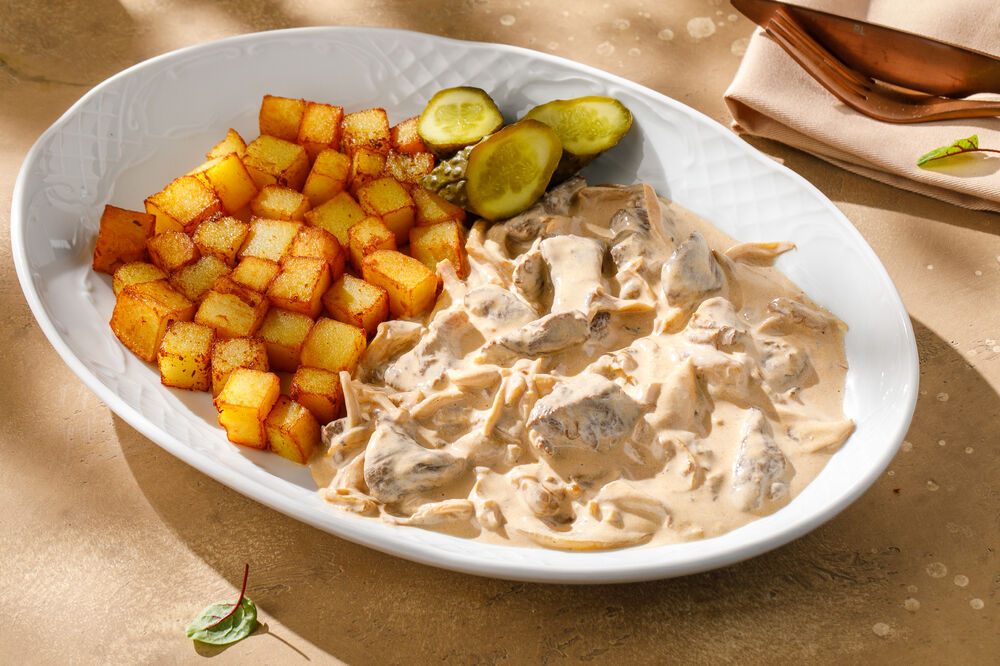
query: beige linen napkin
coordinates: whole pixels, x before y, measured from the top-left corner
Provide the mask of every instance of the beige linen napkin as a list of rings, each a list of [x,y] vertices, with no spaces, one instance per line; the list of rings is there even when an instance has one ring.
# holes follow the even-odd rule
[[[973,209],[1000,212],[1000,154],[981,153],[939,163],[933,170],[916,167],[917,158],[935,148],[977,133],[981,147],[1000,149],[1000,117],[952,120],[903,125],[880,122],[863,115],[844,105],[801,69],[774,41],[759,29],[752,38],[739,69],[724,97],[734,118],[733,128],[739,132],[772,139],[809,152],[841,167],[876,180]],[[797,4],[921,34],[1000,56],[1000,0],[793,0]]]

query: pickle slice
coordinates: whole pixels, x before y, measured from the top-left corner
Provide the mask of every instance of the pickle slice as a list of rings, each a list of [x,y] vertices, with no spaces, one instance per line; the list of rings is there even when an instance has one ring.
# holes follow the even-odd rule
[[[587,96],[566,100],[555,100],[535,107],[525,114],[525,119],[534,119],[546,124],[555,131],[563,145],[563,155],[553,178],[553,183],[561,182],[585,166],[599,154],[612,147],[628,132],[632,123],[632,114],[623,104],[614,98],[601,96]]]
[[[417,131],[427,148],[439,158],[444,158],[465,147],[476,143],[502,126],[503,118],[495,103],[484,90],[474,87],[455,87],[441,90],[432,97],[419,117],[417,124]]]
[[[504,128],[475,145],[468,154],[465,176],[465,194],[470,210],[481,217],[493,221],[509,217],[529,208],[545,191],[562,155],[562,146],[557,135],[550,127],[536,120],[526,119]]]

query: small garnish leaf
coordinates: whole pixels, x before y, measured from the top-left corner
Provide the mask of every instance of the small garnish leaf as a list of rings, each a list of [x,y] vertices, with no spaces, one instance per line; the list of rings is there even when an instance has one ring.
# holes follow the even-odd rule
[[[239,598],[234,603],[222,602],[213,603],[204,609],[186,628],[187,637],[200,642],[215,645],[227,645],[238,641],[250,635],[258,627],[256,606],[253,601],[245,597],[249,568],[246,564],[243,583]]]
[[[971,152],[979,152],[978,135],[973,135],[965,139],[959,139],[948,145],[937,148],[925,154],[918,159],[916,164],[921,167],[929,162],[951,156]]]

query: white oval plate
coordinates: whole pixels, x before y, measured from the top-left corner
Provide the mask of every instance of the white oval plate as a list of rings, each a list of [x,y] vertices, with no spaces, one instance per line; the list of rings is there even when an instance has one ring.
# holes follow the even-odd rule
[[[828,520],[862,494],[889,463],[905,433],[915,405],[918,377],[916,348],[908,316],[887,273],[862,237],[830,201],[803,179],[751,148],[727,129],[686,106],[629,81],[574,62],[511,46],[456,41],[418,33],[386,29],[319,27],[250,34],[171,52],[127,69],[92,89],[39,138],[24,162],[14,190],[11,237],[16,268],[25,296],[45,335],[72,370],[121,418],[177,457],[232,488],[290,516],[347,539],[412,560],[468,573],[532,581],[586,583],[632,581],[682,575],[730,564],[782,545]],[[488,545],[413,528],[393,527],[339,512],[320,501],[307,469],[273,456],[228,444],[207,396],[162,387],[156,368],[140,361],[122,347],[107,327],[114,301],[109,278],[89,270],[100,215],[106,203],[139,210],[145,197],[196,165],[231,125],[249,139],[257,135],[256,115],[264,93],[340,104],[348,111],[383,105],[394,123],[418,114],[434,91],[459,84],[488,89],[510,121],[540,102],[589,94],[616,96],[634,112],[635,127],[621,144],[595,162],[586,173],[591,183],[645,181],[740,240],[792,240],[799,249],[780,259],[779,267],[811,297],[848,323],[845,410],[858,429],[810,486],[782,510],[720,537],[676,545],[584,554]]]

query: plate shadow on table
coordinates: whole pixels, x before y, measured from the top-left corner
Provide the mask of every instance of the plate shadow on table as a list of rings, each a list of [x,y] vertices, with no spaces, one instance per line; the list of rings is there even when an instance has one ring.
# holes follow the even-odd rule
[[[488,579],[441,570],[403,560],[343,540],[286,517],[222,486],[164,451],[115,416],[115,427],[126,461],[140,488],[167,528],[193,552],[238,588],[244,560],[251,564],[250,594],[274,635],[258,633],[249,640],[287,640],[290,664],[303,657],[310,644],[350,664],[448,661],[459,663],[546,663],[588,660],[646,663],[718,663],[772,663],[776,644],[788,659],[830,664],[851,655],[893,663],[914,655],[995,658],[997,645],[988,643],[1000,618],[1000,576],[989,582],[980,574],[963,590],[946,577],[930,577],[931,564],[943,563],[954,573],[1000,569],[996,551],[1000,529],[1000,453],[993,432],[1000,419],[1000,397],[957,351],[919,322],[914,322],[920,354],[922,390],[905,446],[870,491],[829,523],[780,549],[726,568],[680,578],[632,584],[593,586],[544,585]],[[988,600],[986,609],[970,612],[969,595]],[[924,610],[915,612],[903,606],[908,596],[922,600]],[[274,620],[295,634],[282,635]]]

